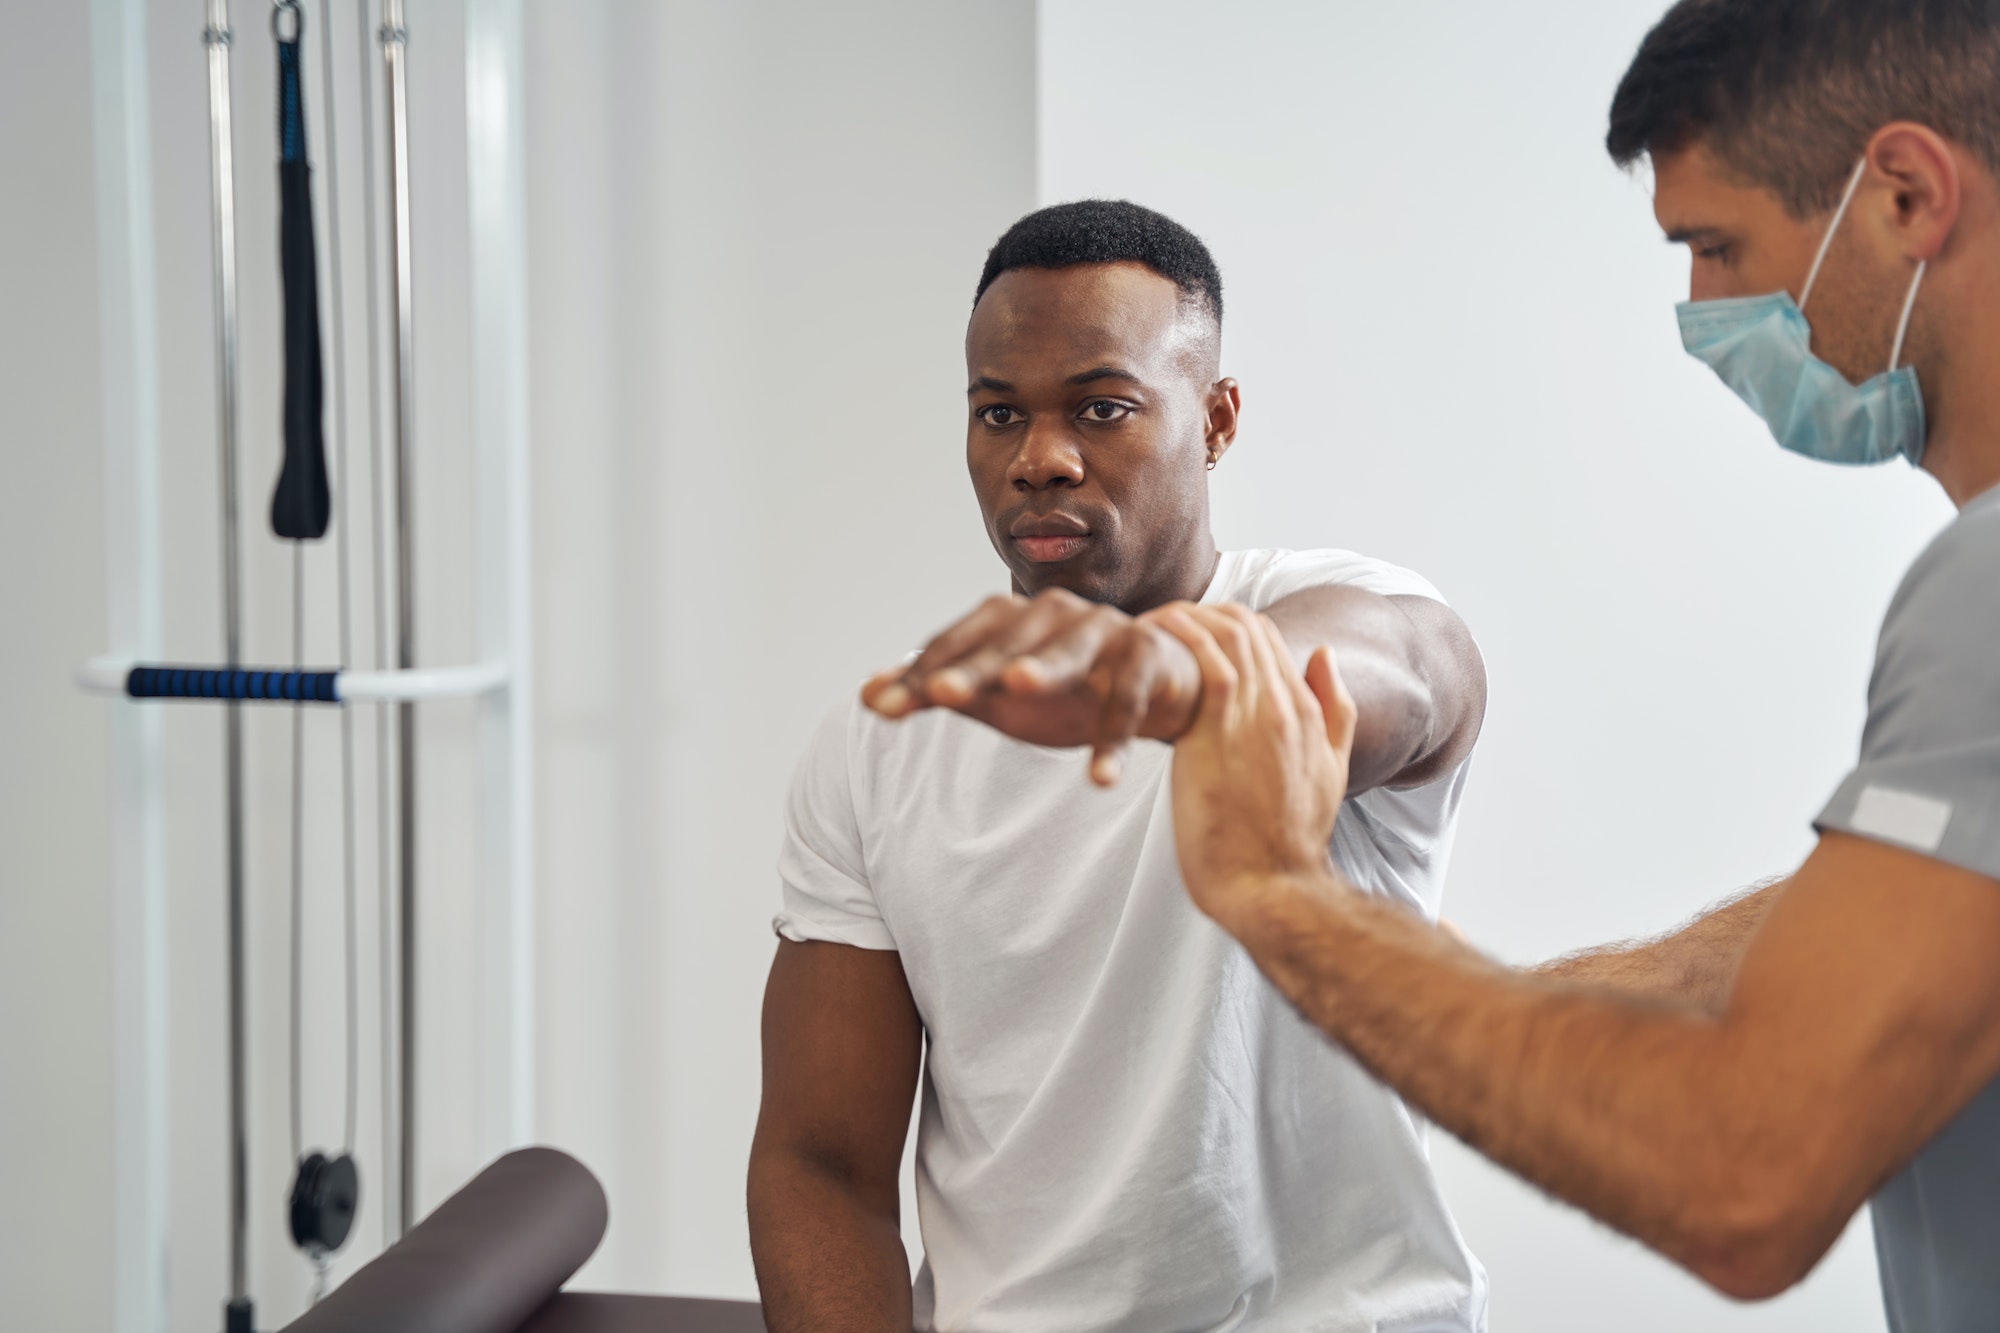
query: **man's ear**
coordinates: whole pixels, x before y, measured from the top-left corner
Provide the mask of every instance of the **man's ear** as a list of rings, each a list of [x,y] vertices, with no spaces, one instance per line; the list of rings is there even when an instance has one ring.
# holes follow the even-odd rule
[[[1930,128],[1911,122],[1895,122],[1879,129],[1867,145],[1867,159],[1871,167],[1892,185],[1894,210],[1886,222],[1901,249],[1910,261],[1933,261],[1940,255],[1958,220],[1962,199],[1961,165],[1951,144]]]
[[[1207,395],[1206,442],[1209,466],[1214,466],[1232,445],[1238,430],[1240,411],[1240,394],[1237,382],[1232,378],[1223,378],[1212,385]]]

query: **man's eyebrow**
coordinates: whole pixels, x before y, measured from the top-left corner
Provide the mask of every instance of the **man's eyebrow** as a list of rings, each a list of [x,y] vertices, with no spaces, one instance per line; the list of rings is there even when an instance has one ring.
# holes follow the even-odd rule
[[[1687,244],[1697,240],[1713,239],[1720,234],[1720,229],[1712,226],[1686,226],[1669,229],[1666,233],[1667,244]]]
[[[1116,366],[1104,365],[1079,373],[1068,378],[1067,383],[1072,386],[1082,385],[1103,379],[1117,379],[1143,386],[1144,382],[1139,376]]]
[[[982,375],[976,378],[969,386],[967,392],[971,394],[983,389],[991,391],[1005,393],[1014,391],[1015,386],[1011,383],[989,376]]]

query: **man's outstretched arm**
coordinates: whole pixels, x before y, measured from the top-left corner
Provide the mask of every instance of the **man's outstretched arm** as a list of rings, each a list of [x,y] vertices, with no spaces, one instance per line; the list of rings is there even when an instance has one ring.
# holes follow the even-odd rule
[[[1487,961],[1405,911],[1345,884],[1323,855],[1345,774],[1355,712],[1327,657],[1315,658],[1301,683],[1273,630],[1240,613],[1201,611],[1172,621],[1203,661],[1203,710],[1175,750],[1174,811],[1182,874],[1196,903],[1233,934],[1301,1012],[1435,1122],[1510,1169],[1673,1258],[1721,1290],[1746,1299],[1776,1294],[1811,1269],[1861,1203],[2000,1072],[2000,882],[1881,843],[1830,832],[1773,903],[1745,953],[1726,1006],[1719,1015],[1509,970]]]
[[[1106,786],[1115,781],[1123,748],[1135,737],[1172,741],[1189,726],[1200,698],[1201,676],[1190,651],[1158,621],[1171,607],[1135,616],[1057,588],[1031,597],[993,597],[935,638],[913,662],[882,672],[864,686],[863,703],[886,717],[901,718],[926,707],[949,707],[1023,741],[1053,747],[1090,746],[1092,779]],[[1483,721],[1487,690],[1483,662],[1464,623],[1449,607],[1426,597],[1380,595],[1343,584],[1301,590],[1268,609],[1300,663],[1322,645],[1337,650],[1360,713],[1349,795],[1380,786],[1417,787],[1451,772],[1471,752]]]
[[[763,1015],[763,1098],[749,1165],[748,1200],[752,1251],[768,1328],[774,1333],[907,1333],[912,1324],[911,1280],[899,1224],[899,1173],[921,1061],[922,1027],[897,954],[830,943],[780,942],[769,979]]]

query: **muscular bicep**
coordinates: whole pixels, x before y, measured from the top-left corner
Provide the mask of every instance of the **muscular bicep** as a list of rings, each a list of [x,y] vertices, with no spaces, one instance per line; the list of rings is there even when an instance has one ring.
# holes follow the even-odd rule
[[[1867,839],[1829,832],[1774,903],[1744,955],[1723,1022],[1748,1067],[1784,1107],[1779,1123],[1805,1207],[1833,1229],[2000,1072],[2000,882],[1937,860]]]
[[[1358,710],[1351,794],[1376,786],[1419,787],[1450,773],[1469,756],[1480,732],[1487,699],[1483,660],[1465,623],[1451,608],[1431,598],[1411,595],[1382,596],[1345,584],[1305,589],[1275,602],[1267,612],[1302,661],[1321,644],[1334,648],[1343,680],[1356,698]]]
[[[763,1094],[753,1154],[788,1153],[844,1180],[887,1213],[895,1211],[900,1166],[921,1062],[923,1028],[897,953],[832,943],[780,941],[767,986],[762,1020]]]

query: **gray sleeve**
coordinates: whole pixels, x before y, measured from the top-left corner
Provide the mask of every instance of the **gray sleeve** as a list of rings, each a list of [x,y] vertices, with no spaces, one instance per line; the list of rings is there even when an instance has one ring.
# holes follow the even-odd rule
[[[1988,495],[1967,508],[1915,563],[1892,602],[1878,647],[1860,759],[1816,820],[1816,828],[1844,832],[1905,847],[1991,877],[2000,878],[2000,495]]]

